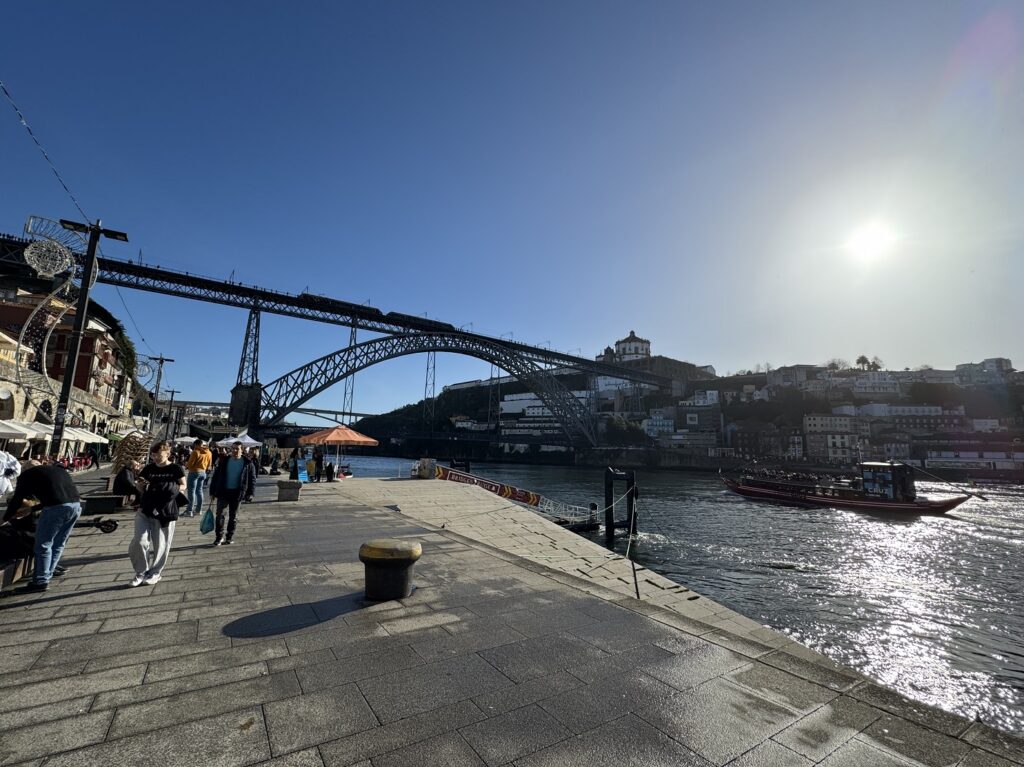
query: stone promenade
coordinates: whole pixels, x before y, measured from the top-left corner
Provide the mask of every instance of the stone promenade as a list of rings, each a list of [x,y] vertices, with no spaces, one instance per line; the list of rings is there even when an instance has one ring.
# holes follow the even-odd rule
[[[71,571],[46,594],[0,599],[0,765],[269,765],[284,766],[515,765],[519,767],[626,765],[846,766],[1000,767],[1024,763],[1023,742],[976,723],[908,701],[702,597],[641,570],[641,600],[634,599],[631,568],[595,546],[481,490],[430,480],[356,480],[304,487],[301,503],[276,504],[271,483],[262,480],[256,504],[244,506],[234,546],[213,548],[194,518],[180,522],[170,564],[160,584],[128,589],[130,514],[113,535],[86,528],[75,533],[65,557]],[[364,603],[359,543],[380,536],[415,538],[424,544],[413,596],[400,602]]]

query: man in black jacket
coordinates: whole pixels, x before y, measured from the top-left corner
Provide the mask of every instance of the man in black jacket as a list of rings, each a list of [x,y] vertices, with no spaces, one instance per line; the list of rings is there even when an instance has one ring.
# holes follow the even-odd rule
[[[217,500],[215,546],[230,545],[233,541],[239,504],[243,499],[251,498],[254,492],[256,477],[253,464],[243,453],[242,442],[234,442],[230,455],[219,460],[210,485],[211,496]],[[228,512],[226,536],[224,536],[225,508]]]
[[[34,551],[35,563],[32,583],[22,588],[22,592],[43,592],[47,590],[70,534],[81,513],[80,499],[76,486],[67,471],[60,464],[48,464],[28,468],[20,476],[14,493],[10,499],[4,517],[5,521],[20,515],[27,508],[42,510],[37,522]]]

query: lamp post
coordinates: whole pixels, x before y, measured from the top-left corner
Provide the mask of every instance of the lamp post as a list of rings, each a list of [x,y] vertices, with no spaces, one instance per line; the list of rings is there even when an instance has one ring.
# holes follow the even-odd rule
[[[85,263],[79,293],[74,325],[71,337],[58,406],[54,417],[53,432],[51,440],[50,455],[55,458],[59,456],[72,389],[74,382],[82,339],[86,323],[90,288],[97,270],[96,253],[98,242],[101,237],[127,242],[127,235],[122,232],[102,228],[101,221],[97,220],[94,224],[85,224],[61,219],[60,224],[65,229],[85,234],[89,236]]]

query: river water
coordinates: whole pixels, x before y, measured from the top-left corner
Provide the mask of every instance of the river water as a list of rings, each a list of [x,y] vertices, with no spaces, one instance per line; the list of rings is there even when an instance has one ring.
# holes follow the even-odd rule
[[[887,685],[914,699],[1014,732],[1024,732],[1024,489],[1017,487],[978,487],[990,500],[973,499],[947,515],[903,520],[838,510],[810,509],[753,502],[726,492],[715,475],[640,471],[636,477],[640,491],[636,561]],[[603,503],[603,470],[499,464],[474,464],[472,473],[516,485],[571,504]],[[409,460],[353,456],[350,463],[356,476],[395,476],[408,473]],[[951,494],[946,485],[918,482],[918,492],[933,498]]]

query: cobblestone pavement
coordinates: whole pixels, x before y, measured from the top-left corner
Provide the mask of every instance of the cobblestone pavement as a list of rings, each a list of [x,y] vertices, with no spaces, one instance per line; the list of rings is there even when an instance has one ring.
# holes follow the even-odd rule
[[[127,555],[131,515],[113,535],[86,528],[74,534],[65,557],[70,572],[47,593],[0,599],[0,765],[273,765],[280,767],[439,765],[738,765],[926,765],[999,766],[1024,763],[1024,743],[987,727],[914,704],[767,631],[762,635],[727,610],[689,592],[670,588],[644,570],[643,600],[634,599],[621,564],[525,511],[496,509],[484,491],[438,482],[363,480],[304,487],[300,503],[277,504],[271,484],[262,479],[257,503],[243,507],[234,545],[215,549],[198,531],[198,517],[180,522],[171,559],[161,583],[131,589]],[[359,543],[380,536],[413,538],[424,544],[412,597],[398,602],[368,603],[363,600]]]

